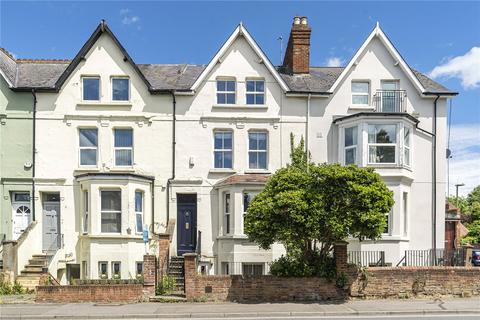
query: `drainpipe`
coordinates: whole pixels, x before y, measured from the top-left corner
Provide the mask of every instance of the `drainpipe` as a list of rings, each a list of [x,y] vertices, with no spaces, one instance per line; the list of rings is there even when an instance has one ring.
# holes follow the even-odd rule
[[[310,108],[311,94],[309,93],[307,98],[306,113],[306,123],[305,142],[305,148],[307,153],[307,157],[308,157],[309,149],[309,126]],[[307,169],[308,171],[308,166]]]
[[[37,102],[37,98],[35,89],[32,89],[33,103],[33,110],[32,137],[32,190],[32,194],[31,198],[32,206],[32,220],[34,221],[36,220],[35,211],[35,184],[34,180],[36,173],[35,174],[36,168],[36,122]]]
[[[171,90],[173,91],[170,91],[172,98],[172,105],[173,109],[172,118],[172,176],[167,181],[166,191],[167,201],[167,224],[168,224],[170,213],[169,200],[170,202],[170,189],[171,181],[175,179],[175,164],[176,142],[176,104],[175,91]]]
[[[433,247],[434,252],[433,257],[434,255],[434,265],[437,265],[436,252],[437,247],[436,242],[436,221],[437,213],[436,215],[437,206],[436,202],[437,198],[436,185],[437,181],[436,174],[436,147],[437,113],[437,102],[441,95],[436,95],[434,102],[432,132],[433,133],[432,138],[432,202],[433,200],[432,207],[432,217],[433,221],[432,225],[433,229],[432,233]]]

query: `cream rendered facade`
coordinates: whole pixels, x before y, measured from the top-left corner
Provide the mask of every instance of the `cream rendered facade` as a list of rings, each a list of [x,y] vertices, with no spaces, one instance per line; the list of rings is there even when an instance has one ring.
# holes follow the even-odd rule
[[[171,156],[171,98],[167,96],[153,96],[130,64],[124,61],[124,56],[110,36],[104,32],[86,55],[84,59],[69,76],[58,93],[38,93],[36,146],[37,150],[37,166],[35,204],[40,228],[45,224],[45,197],[49,194],[58,194],[60,202],[58,217],[58,248],[50,265],[53,274],[66,282],[66,264],[81,265],[81,276],[89,278],[99,278],[100,262],[107,262],[107,277],[112,277],[112,263],[120,262],[121,278],[126,279],[136,277],[136,262],[143,262],[143,255],[155,250],[144,244],[142,233],[136,232],[135,191],[143,194],[143,224],[150,230],[154,227],[158,230],[159,226],[154,224],[152,212],[166,212],[165,183],[170,174]],[[101,232],[101,194],[102,190],[121,191],[121,223],[120,232]],[[129,166],[115,166],[114,133],[115,128],[129,129],[133,130],[133,164]],[[95,166],[81,166],[79,159],[79,130],[83,128],[96,128],[98,133],[97,160]],[[129,77],[130,83],[130,100],[123,102],[111,101],[111,80],[113,76]],[[94,76],[100,78],[100,101],[82,101],[82,80],[83,76]],[[32,254],[39,253],[46,249],[44,240],[32,243]],[[87,211],[89,218],[84,218]]]
[[[304,136],[314,162],[345,163],[345,128],[357,127],[355,164],[375,167],[394,194],[395,204],[389,216],[389,228],[381,240],[375,242],[350,239],[349,250],[386,251],[386,263],[397,264],[407,249],[429,249],[433,247],[432,177],[433,109],[436,102],[436,248],[443,248],[445,176],[446,106],[447,94],[430,95],[377,26],[346,68],[338,71],[335,83],[324,91],[311,92],[291,89],[285,81],[287,77],[272,65],[244,27],[239,25],[209,64],[202,71],[188,90],[171,89],[154,92],[110,32],[102,32],[64,80],[57,92],[37,92],[37,115],[35,195],[34,200],[37,224],[28,239],[28,245],[18,262],[21,269],[30,256],[46,250],[48,226],[56,223],[58,239],[53,242],[55,251],[49,270],[64,283],[68,282],[73,264],[83,278],[99,278],[106,267],[106,277],[112,277],[115,268],[120,268],[120,278],[136,277],[137,264],[145,253],[158,253],[154,233],[166,233],[174,222],[170,256],[194,250],[200,254],[200,267],[205,273],[218,274],[235,272],[244,264],[262,265],[265,273],[269,263],[284,253],[282,245],[274,245],[271,250],[262,250],[248,241],[243,232],[244,197],[261,191],[267,177],[289,162],[291,132],[297,140]],[[369,164],[369,125],[388,124],[395,126],[395,162],[390,164]],[[382,87],[382,81],[396,81],[397,88],[406,94],[406,112],[376,112],[372,98]],[[115,129],[130,129],[133,133],[132,166],[116,166],[115,161]],[[102,205],[102,191],[117,192],[120,218],[117,232],[102,231],[102,219],[105,209]],[[97,129],[96,165],[80,166],[80,129]],[[216,132],[228,132],[231,136],[232,165],[225,168],[215,168],[214,141]],[[249,166],[249,135],[261,132],[266,138],[266,166],[260,170]],[[247,80],[264,81],[264,103],[256,105],[247,104]],[[129,100],[120,102],[112,100],[112,79],[116,77],[129,78]],[[234,104],[220,104],[217,100],[217,80],[235,83]],[[83,77],[100,79],[99,101],[83,101]],[[368,83],[368,102],[363,105],[352,105],[352,81]],[[145,245],[136,220],[139,212],[142,216],[142,229],[149,230],[149,242]],[[288,74],[290,81],[305,81],[310,75]],[[405,129],[409,130],[409,162],[405,156]],[[140,213],[136,201],[137,193],[142,195]],[[188,239],[190,247],[184,243],[186,229],[192,237]]]

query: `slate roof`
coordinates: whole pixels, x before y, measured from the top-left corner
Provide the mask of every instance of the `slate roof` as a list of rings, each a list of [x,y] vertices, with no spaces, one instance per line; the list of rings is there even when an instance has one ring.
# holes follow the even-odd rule
[[[66,60],[16,60],[5,50],[0,48],[0,68],[13,86],[19,89],[31,89],[35,88],[52,89],[72,61]],[[207,65],[179,64],[136,64],[141,73],[149,83],[152,90],[171,90],[188,91]],[[311,67],[309,74],[292,75],[284,72],[281,67],[277,67],[278,72],[289,88],[292,93],[300,93],[326,94],[343,71],[345,67]],[[428,93],[457,94],[416,70],[411,70]]]

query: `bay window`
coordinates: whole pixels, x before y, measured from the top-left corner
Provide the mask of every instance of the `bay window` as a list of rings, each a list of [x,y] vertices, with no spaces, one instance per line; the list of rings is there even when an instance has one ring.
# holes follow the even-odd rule
[[[358,133],[357,134],[358,128],[359,127],[355,126],[353,127],[345,128],[344,135],[344,146],[345,148],[344,153],[345,165],[354,164],[356,164],[357,145]]]
[[[83,228],[83,232],[84,234],[88,233],[88,226],[89,220],[88,222],[89,214],[89,206],[88,191],[84,191],[83,193],[84,203],[84,209]]]
[[[121,191],[101,191],[101,233],[121,233]]]
[[[231,193],[225,193],[224,196],[224,234],[226,235],[230,234],[230,230],[231,226],[230,227],[231,220],[230,209],[231,211],[230,194]]]
[[[397,146],[396,142],[397,126],[396,124],[368,124],[368,163],[373,164],[395,164],[397,158],[396,154]]]
[[[406,166],[410,167],[410,129],[406,127],[404,129],[404,141],[403,145],[404,151],[403,158],[404,156],[403,162]]]
[[[136,233],[142,233],[143,231],[143,192],[139,191],[135,191],[135,217],[136,229]]]

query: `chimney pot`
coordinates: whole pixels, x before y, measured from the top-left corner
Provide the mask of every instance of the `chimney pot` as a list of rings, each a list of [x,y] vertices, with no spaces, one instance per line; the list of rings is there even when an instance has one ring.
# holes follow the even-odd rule
[[[308,25],[307,17],[301,17],[301,24],[304,25]]]
[[[300,19],[301,21],[300,17],[296,16],[294,18],[293,24],[295,25],[299,25],[300,23]]]

